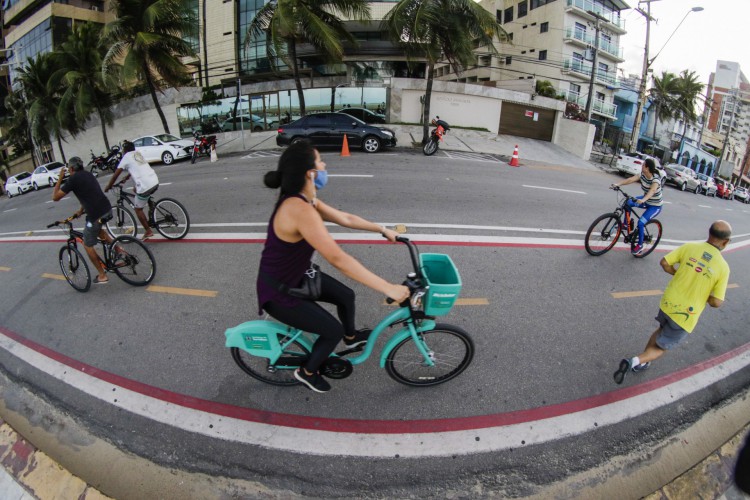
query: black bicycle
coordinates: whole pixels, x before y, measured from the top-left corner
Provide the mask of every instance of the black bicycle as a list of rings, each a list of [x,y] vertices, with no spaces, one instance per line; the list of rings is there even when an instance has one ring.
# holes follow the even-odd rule
[[[637,226],[638,215],[634,208],[628,205],[629,200],[639,202],[617,187],[612,188],[619,193],[618,198],[621,194],[623,199],[618,208],[613,212],[601,215],[590,225],[585,238],[585,248],[590,255],[597,256],[604,254],[613,248],[617,242],[620,235],[623,234],[625,244],[630,244],[631,253],[637,245],[639,233]],[[656,219],[651,219],[644,228],[643,250],[634,257],[642,258],[653,252],[662,237],[662,223]]]
[[[188,233],[190,226],[190,221],[188,213],[184,206],[177,200],[170,198],[163,198],[156,201],[151,197],[148,203],[148,221],[150,226],[154,228],[163,236],[168,239],[181,239]],[[122,181],[113,187],[118,189],[116,203],[113,209],[113,217],[106,225],[107,231],[114,237],[125,235],[137,236],[138,228],[136,217],[125,205],[129,205],[131,209],[135,208],[133,201],[135,194],[126,192]]]
[[[155,276],[156,270],[156,263],[152,254],[142,242],[131,236],[124,235],[116,238],[109,243],[102,240],[98,240],[102,247],[102,254],[99,258],[106,272],[113,272],[121,279],[127,283],[136,286],[144,286],[151,282]],[[80,292],[87,292],[91,285],[91,274],[84,256],[78,248],[78,243],[83,241],[83,233],[74,229],[72,222],[76,217],[72,216],[66,219],[49,224],[48,228],[64,225],[68,238],[66,244],[59,250],[59,261],[62,272],[69,284],[76,290]]]

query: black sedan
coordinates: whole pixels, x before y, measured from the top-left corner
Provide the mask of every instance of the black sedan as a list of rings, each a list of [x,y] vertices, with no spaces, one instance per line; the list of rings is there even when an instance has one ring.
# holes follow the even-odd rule
[[[359,119],[369,124],[385,124],[386,120],[385,115],[378,113],[372,111],[365,108],[344,108],[338,111],[341,113],[344,113]]]
[[[395,133],[391,130],[366,124],[358,119],[342,113],[319,113],[306,116],[290,124],[281,126],[278,130],[276,141],[279,146],[289,145],[299,139],[309,139],[316,147],[329,147],[342,148],[343,140],[345,134],[349,146],[362,148],[365,152],[374,153],[378,151],[383,147],[395,147],[397,143]]]

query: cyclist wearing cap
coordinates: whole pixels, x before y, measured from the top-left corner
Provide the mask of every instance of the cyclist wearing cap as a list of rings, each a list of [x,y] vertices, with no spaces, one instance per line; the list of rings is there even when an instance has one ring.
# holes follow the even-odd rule
[[[72,157],[68,162],[68,170],[71,176],[63,184],[64,172],[60,174],[54,189],[52,199],[56,202],[65,197],[68,193],[73,192],[81,204],[80,209],[74,214],[76,218],[86,212],[86,221],[83,233],[83,243],[90,260],[99,274],[94,280],[94,284],[103,284],[108,282],[105,270],[95,248],[98,237],[110,243],[112,239],[102,227],[103,221],[111,217],[111,211],[112,207],[109,200],[102,190],[94,175],[84,169],[83,161],[78,157]]]
[[[154,235],[143,209],[147,206],[149,200],[153,194],[158,188],[159,182],[158,177],[154,170],[144,158],[141,153],[136,151],[133,143],[129,141],[123,141],[122,147],[124,155],[104,191],[108,192],[115,183],[122,171],[126,170],[128,174],[123,181],[127,181],[128,178],[132,177],[135,183],[135,189],[136,193],[134,204],[136,214],[144,229],[143,241]]]
[[[636,197],[641,202],[634,202],[629,199],[627,204],[631,207],[645,208],[646,209],[638,220],[638,229],[639,233],[637,245],[633,248],[632,253],[638,255],[643,252],[644,229],[646,224],[661,212],[663,203],[662,192],[662,187],[664,180],[652,159],[649,158],[643,163],[641,173],[633,176],[619,183],[612,184],[611,188],[617,187],[634,183],[639,181],[645,195]]]

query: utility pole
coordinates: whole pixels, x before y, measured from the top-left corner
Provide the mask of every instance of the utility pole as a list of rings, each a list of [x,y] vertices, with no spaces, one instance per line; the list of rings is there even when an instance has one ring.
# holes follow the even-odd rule
[[[638,101],[630,145],[630,152],[634,152],[637,150],[638,138],[640,134],[640,130],[642,118],[641,117],[642,111],[645,104],[646,96],[646,87],[648,76],[648,70],[650,65],[649,56],[650,30],[650,22],[654,20],[651,16],[651,2],[656,0],[642,0],[638,3],[647,3],[647,11],[645,12],[640,8],[634,9],[646,18],[646,38],[642,71],[638,95]]]
[[[604,18],[598,14],[592,11],[588,11],[588,14],[595,17],[595,39],[592,62],[591,76],[590,78],[588,95],[586,107],[586,112],[587,122],[591,123],[591,118],[593,103],[594,85],[597,72],[597,66],[599,43],[600,21],[606,21],[606,18]]]

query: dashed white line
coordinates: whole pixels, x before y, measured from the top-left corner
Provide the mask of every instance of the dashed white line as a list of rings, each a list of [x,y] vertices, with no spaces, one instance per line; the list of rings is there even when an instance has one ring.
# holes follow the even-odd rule
[[[4,210],[4,213],[11,212],[17,210],[17,208],[13,208],[13,209]]]

